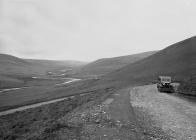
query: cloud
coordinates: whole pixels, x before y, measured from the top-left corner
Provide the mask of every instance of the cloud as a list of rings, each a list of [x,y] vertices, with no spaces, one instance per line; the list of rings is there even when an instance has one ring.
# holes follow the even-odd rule
[[[7,53],[24,57],[35,58],[58,59],[69,59],[92,60],[103,57],[109,57],[147,51],[161,49],[171,44],[191,36],[195,35],[196,29],[196,20],[194,17],[196,13],[195,7],[196,3],[194,0],[171,0],[150,0],[146,1],[140,0],[126,0],[122,1],[118,0],[40,0],[1,0],[1,13],[0,17],[2,21],[0,25],[0,29],[2,30],[1,39],[4,49],[0,49],[6,53]]]

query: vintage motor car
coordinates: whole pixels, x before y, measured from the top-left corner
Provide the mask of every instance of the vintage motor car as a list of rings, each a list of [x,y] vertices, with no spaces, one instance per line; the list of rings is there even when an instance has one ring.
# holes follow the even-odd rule
[[[172,83],[172,78],[168,76],[159,76],[158,79],[157,88],[159,92],[164,92],[173,93],[174,92],[174,88],[171,83]]]

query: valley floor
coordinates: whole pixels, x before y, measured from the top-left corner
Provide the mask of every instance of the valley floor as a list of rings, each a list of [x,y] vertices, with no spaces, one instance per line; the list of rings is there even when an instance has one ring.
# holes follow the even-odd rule
[[[86,95],[80,96],[81,95],[75,96],[75,98],[40,107],[9,115],[0,117],[0,123],[2,124],[0,128],[0,138],[9,139],[13,138],[37,140],[48,139],[61,140],[66,139],[71,140],[75,139],[86,140],[150,140],[181,140],[188,139],[192,140],[196,139],[196,102],[191,102],[173,95],[158,92],[155,85],[145,85],[147,86],[132,87],[116,90],[105,88],[107,89],[98,90]],[[16,120],[20,118],[21,121]]]

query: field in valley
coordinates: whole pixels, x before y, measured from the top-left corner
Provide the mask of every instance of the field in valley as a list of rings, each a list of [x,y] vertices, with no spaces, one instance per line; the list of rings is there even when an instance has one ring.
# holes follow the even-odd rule
[[[108,87],[102,88],[103,87],[92,90],[87,90],[83,92],[78,93],[78,94],[59,102],[41,106],[34,109],[30,109],[23,111],[0,117],[1,126],[0,127],[0,138],[5,139],[53,139],[55,134],[58,138],[58,135],[67,139],[78,139],[79,137],[78,133],[81,129],[80,125],[75,126],[70,124],[68,124],[67,125],[66,120],[63,120],[66,115],[78,107],[81,107],[82,105],[89,104],[96,104],[96,102],[99,102],[103,100],[108,96],[113,93],[116,89]],[[65,121],[63,124],[61,121]],[[63,128],[63,131],[59,131],[62,130]],[[64,95],[66,95],[65,92]]]

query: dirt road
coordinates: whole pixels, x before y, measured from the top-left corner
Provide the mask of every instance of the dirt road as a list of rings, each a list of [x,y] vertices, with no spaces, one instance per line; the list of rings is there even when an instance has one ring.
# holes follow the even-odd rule
[[[147,140],[189,140],[196,140],[196,104],[192,102],[192,103],[175,96],[169,94],[163,93],[158,93],[155,85],[149,85],[143,86],[123,89],[119,90],[110,96],[100,104],[95,105],[87,107],[72,113],[68,119],[66,118],[67,122],[72,126],[81,126],[80,138],[86,140],[86,139],[93,140]]]
[[[86,107],[76,111],[71,114],[70,115],[66,120],[70,126],[81,126],[80,139],[85,140],[89,139],[90,140],[142,140],[146,140],[154,138],[146,133],[145,129],[140,126],[140,122],[137,121],[142,121],[135,118],[137,117],[130,103],[130,88],[119,90],[118,91],[111,95],[105,100],[100,104],[95,105]]]
[[[134,107],[134,111],[138,116],[137,118],[143,122],[142,126],[145,127],[149,127],[148,133],[155,137],[155,138],[166,139],[162,136],[167,135],[169,139],[184,140],[196,140],[196,103],[174,96],[170,94],[163,93],[159,93],[156,88],[156,85],[150,85],[146,86],[142,86],[133,88],[130,92],[130,98],[133,109]],[[158,132],[162,132],[163,130],[163,134],[160,133]]]
[[[148,85],[146,86],[133,87],[117,90],[103,90],[88,94],[81,95],[68,100],[57,103],[51,104],[51,107],[48,105],[24,112],[23,115],[21,111],[15,114],[19,115],[16,120],[11,120],[14,114],[10,114],[10,118],[2,117],[1,122],[6,126],[2,128],[7,128],[11,131],[3,131],[8,129],[2,129],[2,136],[15,136],[15,134],[19,134],[26,139],[30,138],[51,139],[66,139],[71,140],[75,139],[84,140],[171,140],[196,140],[196,103],[174,96],[170,94],[162,93],[157,92],[156,85]],[[37,129],[37,125],[40,125],[40,120],[44,121],[41,128]],[[17,123],[22,128],[15,128]],[[26,128],[28,128],[29,133],[26,136]],[[36,115],[45,117],[39,119]],[[21,121],[16,121],[19,117]],[[61,111],[65,108],[65,112]],[[45,118],[46,115],[50,118]],[[31,131],[31,128],[36,128]],[[51,125],[50,121],[53,122]],[[24,133],[19,133],[24,131]]]

